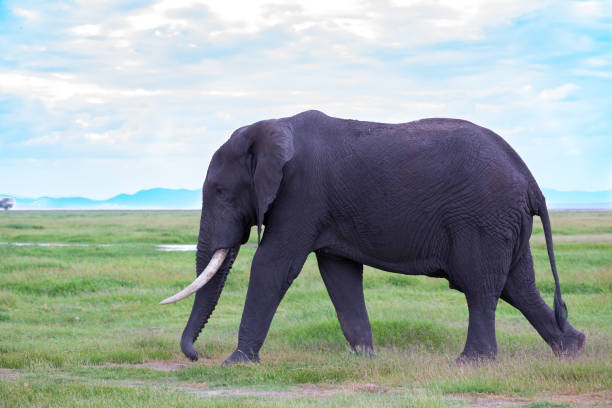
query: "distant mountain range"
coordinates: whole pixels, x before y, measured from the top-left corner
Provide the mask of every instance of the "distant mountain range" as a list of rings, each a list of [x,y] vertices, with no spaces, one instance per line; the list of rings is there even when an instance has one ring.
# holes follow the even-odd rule
[[[9,194],[0,194],[0,197],[14,197],[16,202],[14,209],[21,210],[75,209],[103,209],[107,210],[120,209],[197,209],[201,208],[201,190],[154,188],[140,191],[134,194],[120,194],[106,200],[96,200],[80,197],[62,197],[58,198],[50,197],[28,198],[16,197]],[[544,188],[543,192],[547,200],[548,207],[552,209],[612,209],[612,190],[591,192],[581,191],[561,191]]]
[[[201,190],[154,188],[140,191],[133,194],[120,194],[105,200],[97,200],[80,197],[46,197],[32,198],[14,197],[16,202],[14,209],[19,210],[75,209],[90,209],[94,210],[99,209],[109,210],[118,209],[197,209],[201,208]],[[10,197],[10,195],[4,195],[0,194],[0,196]]]

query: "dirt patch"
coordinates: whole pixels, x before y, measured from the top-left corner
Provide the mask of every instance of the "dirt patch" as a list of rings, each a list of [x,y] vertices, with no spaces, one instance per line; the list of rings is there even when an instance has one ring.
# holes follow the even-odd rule
[[[486,407],[511,406],[522,406],[534,402],[530,400],[510,397],[497,395],[483,394],[479,394],[466,397],[465,395],[457,396],[462,400],[466,402],[471,406]]]
[[[553,402],[568,404],[574,406],[576,405],[581,406],[612,406],[612,390],[607,390],[602,392],[578,394],[568,394],[552,396],[545,398]]]
[[[23,377],[23,374],[15,370],[6,368],[0,368],[0,379],[13,379]]]
[[[136,363],[124,364],[116,363],[118,364],[111,363],[103,365],[99,367],[121,367],[142,368],[146,368],[158,371],[169,372],[173,371],[177,371],[181,369],[189,366],[189,364],[184,362],[174,361],[155,360],[142,363]]]
[[[350,389],[331,388],[313,385],[306,385],[297,387],[293,386],[289,387],[282,391],[272,390],[263,390],[251,389],[242,387],[238,388],[224,388],[208,389],[203,385],[191,384],[193,385],[182,385],[175,387],[177,389],[191,393],[201,397],[216,397],[220,396],[233,397],[264,397],[287,398],[297,398],[301,397],[314,398],[324,398],[329,396],[351,392]]]
[[[168,372],[173,371],[177,371],[181,369],[189,366],[189,364],[183,362],[171,361],[152,361],[143,363],[139,364],[136,364],[136,366],[144,368],[149,368],[154,370]]]
[[[340,394],[365,393],[377,393],[390,392],[391,388],[370,383],[364,384],[347,384],[343,386],[330,386],[314,384],[307,384],[299,386],[288,386],[281,390],[263,390],[255,388],[239,387],[210,388],[208,384],[204,383],[164,382],[164,386],[169,388],[191,393],[203,398],[223,396],[230,397],[256,397],[297,398],[301,397],[312,398],[323,398]],[[177,361],[150,361],[138,364],[119,364],[111,363],[95,367],[119,367],[142,368],[168,372],[180,370],[193,364]],[[162,385],[154,381],[132,380],[104,380],[105,383],[119,384],[134,387],[145,385]],[[70,375],[59,375],[55,377],[69,380],[84,380]]]
[[[187,392],[203,398],[218,397],[265,397],[285,399],[294,398],[323,398],[341,394],[370,393],[378,394],[399,391],[399,389],[370,383],[351,383],[333,386],[329,385],[310,384],[298,386],[290,386],[280,390],[263,390],[255,388],[241,387],[233,387],[211,388],[207,383],[164,383],[167,387]],[[561,404],[568,404],[572,406],[612,406],[612,389],[594,393],[557,395],[553,394],[541,394],[535,397],[517,397],[493,394],[459,394],[454,396],[458,401],[466,403],[470,406],[484,407],[523,406],[536,402],[544,401]],[[106,364],[102,366],[111,367],[129,367],[144,368],[167,372],[177,371],[193,365],[184,361],[173,361],[155,360],[137,364]],[[11,369],[0,369],[0,378],[16,378],[24,375]],[[117,382],[130,386],[151,385],[146,381],[131,381],[121,380]],[[211,365],[218,364],[218,362],[209,361]]]
[[[391,388],[384,386],[368,383],[366,384],[355,384],[353,388],[354,391],[357,392],[380,393],[382,393],[387,392],[391,390]]]
[[[517,406],[523,406],[538,402],[548,402],[560,404],[567,404],[571,406],[587,406],[600,407],[612,405],[612,391],[601,391],[603,392],[579,394],[548,395],[544,394],[536,397],[524,398],[490,394],[464,395],[457,395],[458,398],[466,402],[471,406],[486,407]]]

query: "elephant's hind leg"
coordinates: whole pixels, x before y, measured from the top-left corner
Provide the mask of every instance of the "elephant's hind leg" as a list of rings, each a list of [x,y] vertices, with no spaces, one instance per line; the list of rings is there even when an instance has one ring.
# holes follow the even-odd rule
[[[528,247],[527,250],[511,271],[501,295],[502,299],[518,309],[527,319],[541,336],[551,347],[557,355],[574,355],[583,349],[585,341],[585,335],[567,324],[565,331],[561,331],[557,324],[553,310],[545,303],[536,287],[532,257]]]
[[[497,346],[495,328],[495,313],[497,305],[498,297],[494,295],[489,295],[468,291],[466,297],[469,312],[468,331],[464,349],[456,361],[459,363],[477,363],[484,360],[492,360],[496,358],[497,352]]]
[[[453,258],[449,279],[453,286],[461,288],[466,297],[469,313],[469,317],[467,337],[464,349],[456,361],[460,363],[494,359],[497,353],[497,346],[495,328],[495,314],[498,301],[508,273],[511,260],[511,248],[477,231],[467,230],[456,236],[453,246]]]
[[[344,335],[353,350],[358,353],[369,355],[373,353],[371,328],[364,299],[362,279],[363,271],[363,265],[347,259],[330,256],[317,252],[317,259],[321,275],[336,311]]]

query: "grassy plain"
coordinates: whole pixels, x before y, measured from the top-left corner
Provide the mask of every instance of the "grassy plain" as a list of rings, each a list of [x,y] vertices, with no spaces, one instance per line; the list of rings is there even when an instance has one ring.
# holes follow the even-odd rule
[[[90,212],[56,212],[0,212],[0,407],[32,406],[135,406],[299,406],[527,406],[532,407],[611,406],[612,400],[612,212],[552,212],[552,225],[559,242],[555,246],[563,294],[574,326],[588,334],[585,354],[572,360],[557,359],[520,313],[501,300],[497,312],[498,361],[481,366],[458,366],[453,362],[464,344],[467,327],[467,308],[463,294],[450,290],[445,280],[397,275],[366,268],[364,277],[365,295],[372,325],[377,358],[367,359],[351,356],[314,260],[311,256],[277,311],[258,365],[219,367],[220,363],[234,350],[254,247],[242,247],[215,312],[196,344],[201,357],[197,363],[186,362],[177,343],[191,308],[191,300],[163,307],[156,304],[194,279],[194,253],[156,251],[155,244],[195,244],[200,213],[194,211]],[[538,219],[532,245],[539,288],[548,302],[552,302],[553,282]],[[72,246],[18,246],[17,242],[89,244]]]

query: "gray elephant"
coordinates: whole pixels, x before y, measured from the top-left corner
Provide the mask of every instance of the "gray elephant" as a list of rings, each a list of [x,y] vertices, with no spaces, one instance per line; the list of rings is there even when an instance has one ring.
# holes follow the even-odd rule
[[[567,310],[561,296],[553,251],[550,222],[545,200],[533,176],[516,152],[496,133],[466,121],[451,119],[426,119],[397,125],[332,118],[316,110],[285,118],[261,121],[238,129],[213,156],[203,186],[203,200],[196,259],[197,279],[181,292],[161,303],[171,303],[196,292],[192,312],[182,335],[181,350],[191,360],[199,358],[193,344],[214,310],[239,246],[247,241],[251,227],[257,224],[261,242],[253,258],[246,300],[239,331],[237,348],[224,363],[259,361],[259,353],[278,305],[311,251],[316,254],[320,272],[335,308],[344,335],[354,350],[372,353],[372,334],[363,294],[362,277],[363,264],[401,274],[447,278],[451,287],[465,293],[469,312],[467,340],[459,362],[494,358],[497,352],[495,332],[495,310],[500,297],[521,311],[557,355],[574,355],[583,349],[586,337],[567,322]],[[536,289],[529,242],[534,215],[541,216],[555,285],[554,311],[549,308]],[[261,225],[266,227],[262,238]]]

